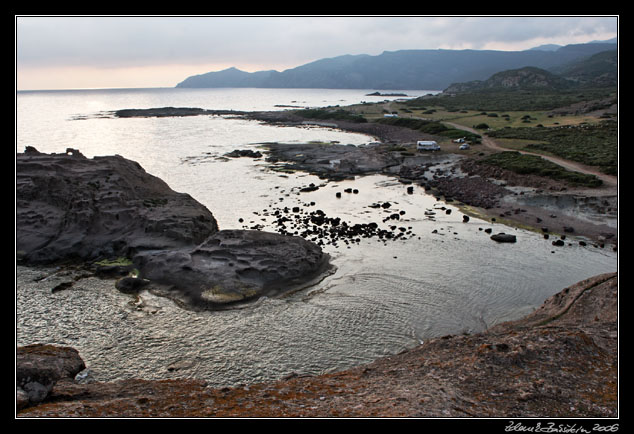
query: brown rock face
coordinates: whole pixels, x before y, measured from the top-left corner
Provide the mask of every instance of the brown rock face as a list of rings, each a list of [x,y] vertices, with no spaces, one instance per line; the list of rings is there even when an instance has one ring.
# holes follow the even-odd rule
[[[86,368],[77,350],[69,347],[60,347],[49,345],[30,345],[16,349],[16,393],[18,409],[44,401],[55,384],[60,380],[66,378],[74,378],[76,374]]]

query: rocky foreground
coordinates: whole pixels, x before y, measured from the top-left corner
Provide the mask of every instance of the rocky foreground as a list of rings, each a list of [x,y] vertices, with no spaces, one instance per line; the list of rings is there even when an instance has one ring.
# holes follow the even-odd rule
[[[512,417],[603,418],[618,418],[618,277],[615,272],[584,280],[552,296],[537,310],[523,319],[498,325],[480,334],[448,336],[433,339],[413,349],[350,370],[319,376],[294,376],[274,382],[219,389],[207,388],[204,381],[190,379],[150,381],[138,379],[106,383],[84,383],[72,379],[83,370],[83,361],[75,349],[41,345],[19,348],[17,355],[17,393],[18,417],[401,417],[508,418]]]
[[[302,286],[328,269],[329,259],[319,246],[302,238],[252,230],[220,230],[211,212],[187,194],[173,192],[165,182],[145,172],[139,164],[119,156],[86,158],[78,150],[69,149],[65,154],[44,154],[31,147],[16,156],[16,254],[19,262],[26,265],[64,263],[96,264],[94,272],[100,274],[120,274],[119,289],[128,293],[150,284],[160,294],[174,299],[185,307],[193,309],[213,309]],[[103,265],[104,260],[118,265]],[[127,276],[134,269],[137,275]]]

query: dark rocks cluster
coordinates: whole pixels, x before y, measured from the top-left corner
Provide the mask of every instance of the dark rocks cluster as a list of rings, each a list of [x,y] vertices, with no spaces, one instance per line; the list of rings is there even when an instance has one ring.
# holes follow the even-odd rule
[[[415,235],[411,230],[411,226],[407,227],[393,224],[383,229],[377,222],[361,223],[349,223],[339,217],[329,217],[321,210],[308,211],[296,206],[291,209],[285,208],[275,210],[272,214],[275,218],[274,224],[279,233],[296,235],[312,241],[320,245],[332,245],[336,247],[341,243],[348,245],[358,243],[363,239],[375,238],[385,242],[392,240],[404,240]],[[384,223],[390,220],[396,222],[401,217],[397,212],[382,220]]]
[[[405,210],[396,210],[390,202],[371,203],[368,208],[381,210],[385,215],[367,223],[353,223],[346,221],[340,217],[329,216],[322,209],[315,209],[317,203],[299,200],[298,205],[282,206],[285,197],[280,197],[279,202],[268,208],[254,214],[265,220],[269,219],[269,225],[273,226],[275,231],[280,234],[301,237],[315,243],[320,246],[331,245],[338,248],[341,244],[350,245],[360,243],[362,239],[376,239],[384,243],[389,241],[404,240],[416,236],[412,231],[412,227],[404,224]],[[311,183],[297,189],[297,194],[315,191],[324,186]],[[346,188],[335,193],[335,198],[340,198],[345,194],[360,194],[359,190],[354,188]],[[265,226],[250,220],[251,226],[244,224],[243,229],[261,230]],[[410,194],[413,192],[412,187],[407,187]],[[240,218],[239,223],[245,223],[244,218]]]
[[[226,154],[225,155],[225,156],[235,158],[243,157],[258,158],[262,157],[262,153],[258,151],[254,151],[249,149],[237,149],[233,151]]]

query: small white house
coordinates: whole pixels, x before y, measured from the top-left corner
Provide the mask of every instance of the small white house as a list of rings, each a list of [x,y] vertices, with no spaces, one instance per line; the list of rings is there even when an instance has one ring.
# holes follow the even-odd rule
[[[391,113],[389,114],[384,114],[384,118],[388,118],[397,117],[399,116],[396,114]]]
[[[435,151],[440,150],[440,148],[436,141],[417,141],[417,150],[426,150]]]

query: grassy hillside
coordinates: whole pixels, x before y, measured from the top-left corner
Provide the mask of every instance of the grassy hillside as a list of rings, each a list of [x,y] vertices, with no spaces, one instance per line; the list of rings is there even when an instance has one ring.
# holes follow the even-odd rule
[[[569,171],[560,166],[538,156],[521,154],[515,151],[506,151],[492,154],[479,161],[481,164],[485,164],[503,168],[519,174],[541,176],[565,182],[571,185],[591,187],[597,187],[602,185],[602,181],[595,176]]]
[[[405,104],[410,107],[424,106],[429,107],[439,107],[452,111],[467,110],[490,111],[518,111],[549,110],[570,105],[584,101],[606,98],[616,93],[616,89],[612,86],[607,88],[567,89],[563,90],[547,89],[501,89],[497,88],[483,89],[457,94],[441,94],[434,96],[426,96],[410,100]]]
[[[612,175],[617,175],[618,167],[618,124],[614,121],[604,121],[596,124],[585,124],[574,126],[506,128],[495,131],[491,131],[487,134],[494,138],[508,138],[535,141],[524,146],[526,150],[543,152],[581,163],[599,167],[602,172]]]

